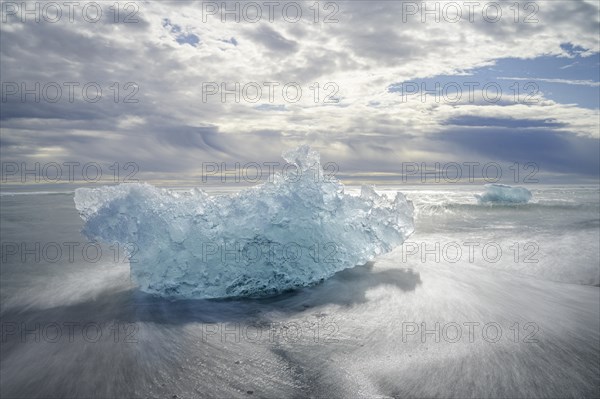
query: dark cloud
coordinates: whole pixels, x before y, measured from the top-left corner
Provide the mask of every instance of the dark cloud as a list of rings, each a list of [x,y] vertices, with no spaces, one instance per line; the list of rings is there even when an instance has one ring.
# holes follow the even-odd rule
[[[268,25],[264,25],[248,31],[248,36],[255,41],[261,44],[271,51],[284,54],[293,52],[298,49],[298,42],[288,39]]]
[[[554,131],[549,129],[537,128],[500,127],[496,126],[484,127],[473,127],[465,126],[461,128],[450,128],[436,135],[434,143],[440,146],[448,146],[460,153],[472,154],[490,159],[521,163],[534,162],[544,171],[579,174],[589,176],[600,176],[600,139],[578,136],[570,132]]]
[[[464,115],[451,118],[445,121],[444,124],[446,125],[467,126],[472,127],[476,126],[481,127],[498,127],[522,129],[543,127],[548,128],[554,128],[565,127],[566,123],[560,123],[555,120],[549,119],[522,119],[508,118],[486,117],[470,115]]]

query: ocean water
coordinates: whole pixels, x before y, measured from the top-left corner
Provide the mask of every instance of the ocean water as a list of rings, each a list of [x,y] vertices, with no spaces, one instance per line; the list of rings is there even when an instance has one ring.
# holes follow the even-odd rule
[[[262,299],[192,300],[167,300],[143,293],[130,280],[127,248],[89,242],[81,234],[83,223],[74,207],[73,193],[4,193],[0,195],[2,253],[0,260],[0,315],[1,321],[0,398],[87,397],[95,398],[290,397],[372,398],[437,397],[596,397],[600,396],[600,190],[598,186],[528,186],[534,197],[530,203],[518,205],[480,205],[474,195],[482,192],[481,186],[419,186],[378,187],[378,193],[402,191],[415,206],[415,232],[400,247],[367,263],[343,271],[316,285]],[[215,189],[214,193],[232,190],[228,187]]]

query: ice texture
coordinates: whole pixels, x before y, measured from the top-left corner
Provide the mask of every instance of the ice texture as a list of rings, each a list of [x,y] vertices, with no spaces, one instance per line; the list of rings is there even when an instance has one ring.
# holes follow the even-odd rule
[[[530,191],[523,187],[516,187],[500,184],[485,184],[485,192],[481,195],[475,195],[479,203],[516,204],[523,204],[529,202],[533,196]]]
[[[393,198],[377,194],[372,187],[363,186],[360,196],[346,194],[342,182],[323,174],[319,154],[305,145],[283,154],[284,160],[297,166],[288,168],[285,174],[278,173],[266,182],[231,195],[210,196],[199,188],[184,192],[157,188],[148,184],[125,184],[95,188],[78,188],[75,193],[75,205],[85,222],[83,232],[90,239],[130,246],[133,242],[136,250],[130,262],[131,275],[142,291],[173,298],[210,298],[271,295],[290,289],[315,284],[341,270],[363,264],[401,244],[413,232],[413,206],[400,192]]]

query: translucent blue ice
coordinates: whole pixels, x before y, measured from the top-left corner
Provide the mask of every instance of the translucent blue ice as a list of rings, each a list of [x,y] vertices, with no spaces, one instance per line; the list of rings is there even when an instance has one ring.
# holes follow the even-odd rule
[[[209,298],[268,295],[316,283],[341,270],[365,263],[401,244],[413,232],[413,205],[399,192],[392,198],[377,194],[371,187],[363,186],[359,197],[346,194],[342,183],[323,174],[319,154],[305,145],[282,155],[287,162],[296,166],[262,184],[231,195],[210,196],[200,189],[178,192],[162,189],[146,184],[123,184],[118,186],[76,189],[75,204],[85,222],[83,233],[89,238],[110,243],[117,242],[135,250],[130,263],[132,277],[142,291],[174,298]]]
[[[479,203],[517,204],[527,203],[533,197],[530,191],[523,187],[513,187],[508,185],[498,184],[485,184],[485,192],[481,195],[475,195]]]

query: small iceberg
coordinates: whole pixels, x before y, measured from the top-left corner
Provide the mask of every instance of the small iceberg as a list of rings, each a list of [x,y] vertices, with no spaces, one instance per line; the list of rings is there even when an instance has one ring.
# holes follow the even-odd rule
[[[475,196],[480,204],[523,204],[527,203],[531,200],[532,196],[530,191],[523,187],[516,187],[500,184],[485,184],[485,192],[481,195],[476,194]]]
[[[130,264],[132,280],[145,292],[172,298],[212,298],[273,295],[289,289],[311,285],[332,276],[336,272],[362,264],[399,246],[413,231],[413,205],[399,192],[393,198],[377,194],[372,187],[363,186],[360,196],[345,194],[343,184],[324,174],[318,153],[305,146],[282,154],[285,160],[297,168],[286,177],[279,173],[270,181],[232,195],[210,196],[198,188],[183,193],[154,187],[148,184],[122,184],[118,186],[76,189],[75,205],[85,223],[83,231],[87,238],[134,248]]]

